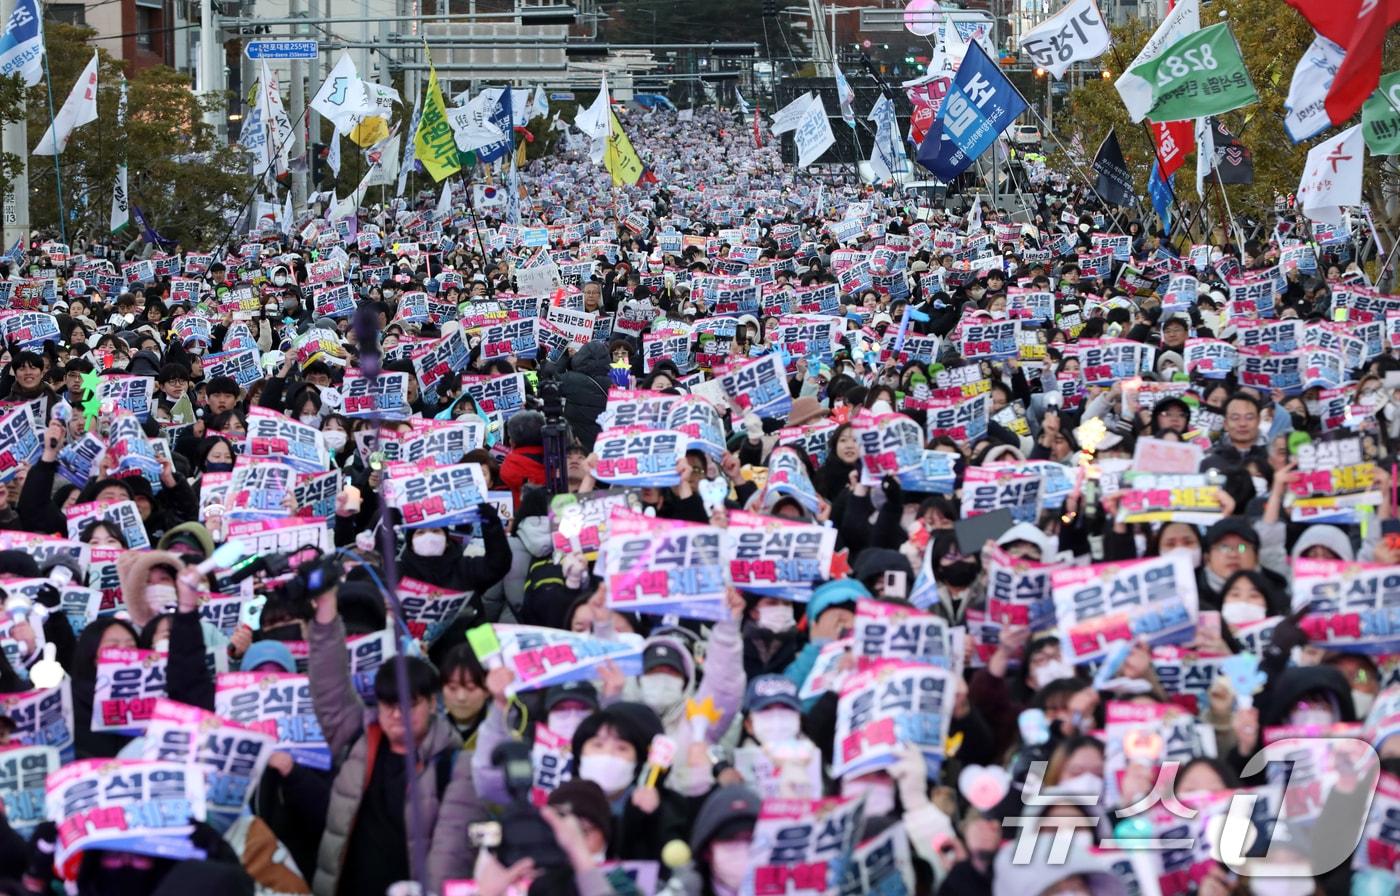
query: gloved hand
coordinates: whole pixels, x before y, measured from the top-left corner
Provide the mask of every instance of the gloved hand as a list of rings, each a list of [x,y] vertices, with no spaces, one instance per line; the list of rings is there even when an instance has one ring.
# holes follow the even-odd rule
[[[484,525],[491,523],[500,523],[500,519],[499,514],[495,505],[488,502],[483,502],[478,505],[478,513],[481,524]]]
[[[922,808],[929,804],[928,791],[927,764],[921,752],[918,748],[905,744],[898,748],[898,761],[887,771],[895,782],[900,799],[905,811]]]
[[[904,501],[904,495],[902,486],[893,475],[885,475],[881,481],[881,485],[886,501],[897,506],[902,506]]]
[[[763,427],[762,422],[758,415],[750,411],[743,416],[742,420],[743,426],[747,437],[750,442],[759,442],[763,434]]]

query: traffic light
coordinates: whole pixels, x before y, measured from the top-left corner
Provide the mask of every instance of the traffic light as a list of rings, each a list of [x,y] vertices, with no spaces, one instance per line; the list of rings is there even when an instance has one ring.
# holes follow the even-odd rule
[[[778,14],[777,0],[763,0],[762,9],[762,15],[766,18],[776,18]]]

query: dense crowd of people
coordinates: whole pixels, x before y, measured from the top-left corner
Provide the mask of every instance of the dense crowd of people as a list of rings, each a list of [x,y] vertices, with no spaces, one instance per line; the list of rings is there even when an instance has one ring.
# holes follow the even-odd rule
[[[5,692],[0,881],[11,894],[297,893],[379,896],[412,879],[434,894],[1161,894],[1394,893],[1400,833],[1400,690],[1396,686],[1397,465],[1400,303],[1372,288],[1349,240],[1284,210],[1271,240],[1190,246],[1105,206],[1073,177],[1032,164],[1027,207],[1004,213],[977,199],[961,214],[914,194],[796,170],[721,112],[632,112],[626,126],[653,178],[615,188],[577,136],[520,172],[518,193],[488,203],[470,186],[359,210],[354,220],[271,225],[220,248],[35,244],[5,259],[0,488],[0,691]]]

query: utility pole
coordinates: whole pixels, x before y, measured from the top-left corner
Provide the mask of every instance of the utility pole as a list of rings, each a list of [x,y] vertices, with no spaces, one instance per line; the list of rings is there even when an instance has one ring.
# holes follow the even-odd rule
[[[222,45],[218,39],[219,29],[215,14],[213,0],[200,0],[200,24],[199,85],[205,100],[221,99],[226,88],[224,76],[224,54]],[[207,110],[204,115],[205,123],[215,129],[216,136],[226,137],[226,117],[217,106]]]
[[[319,91],[322,79],[322,59],[318,52],[317,58],[311,61],[308,73],[308,83],[306,96],[313,98]],[[309,112],[308,125],[309,139],[308,143],[313,145],[321,139],[321,116],[313,109]],[[320,0],[309,0],[309,17],[311,21],[318,21],[321,17]],[[311,173],[314,169],[313,160],[308,157],[307,162],[308,176],[308,183],[311,183]]]
[[[307,107],[306,84],[306,66],[303,60],[293,59],[290,64],[290,94],[289,115],[293,128],[293,145],[291,153],[292,164],[291,169],[292,201],[294,214],[300,214],[306,210],[309,165],[306,136],[307,132],[306,111]],[[289,0],[289,18],[304,20],[292,26],[294,33],[300,37],[306,34],[306,18],[305,0]],[[302,162],[300,166],[295,163],[299,158]]]

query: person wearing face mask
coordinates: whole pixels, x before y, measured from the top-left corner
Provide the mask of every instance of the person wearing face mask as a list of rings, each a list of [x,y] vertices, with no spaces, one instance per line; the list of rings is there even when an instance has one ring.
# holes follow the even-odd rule
[[[482,540],[484,553],[478,556],[466,556],[463,545],[448,537],[447,529],[440,527],[427,527],[404,530],[406,543],[399,559],[401,574],[453,591],[472,591],[467,612],[479,616],[484,612],[482,594],[501,581],[510,570],[511,552],[502,523],[494,505],[482,502],[478,507],[479,521],[473,527],[471,537]]]
[[[855,608],[859,600],[872,598],[872,593],[860,582],[851,578],[830,580],[815,588],[805,608],[805,616],[809,640],[794,660],[783,672],[784,676],[800,687],[807,679],[819,656],[824,645],[840,638],[849,637],[854,628]],[[804,711],[808,711],[817,702],[815,697],[804,704]]]
[[[1263,771],[1247,779],[1242,774],[1246,762],[1262,744],[1262,731],[1282,725],[1302,727],[1325,728],[1339,722],[1351,722],[1356,720],[1350,684],[1341,671],[1332,665],[1296,666],[1278,671],[1267,655],[1260,668],[1269,676],[1269,682],[1255,698],[1255,708],[1236,710],[1236,744],[1223,758],[1246,786],[1256,786],[1265,781]],[[1278,636],[1282,624],[1274,630]]]
[[[943,615],[950,623],[959,624],[965,620],[967,609],[981,602],[985,591],[985,581],[982,575],[981,557],[977,555],[969,556],[962,554],[958,547],[956,535],[950,530],[941,530],[931,538],[925,551],[923,567],[920,576],[921,582],[931,578],[936,587],[937,601],[930,609]]]
[[[751,865],[750,852],[754,826],[758,818],[761,804],[759,794],[745,785],[730,785],[713,791],[701,806],[690,835],[690,845],[694,864],[680,873],[689,875],[685,892],[702,896],[737,896]]]
[[[695,739],[685,714],[686,702],[692,699],[703,706],[709,700],[720,714],[719,720],[708,727],[705,734],[706,745],[714,745],[725,735],[733,718],[739,711],[746,688],[739,620],[745,606],[737,591],[730,590],[725,618],[712,625],[701,652],[705,659],[705,675],[699,675],[694,657],[680,636],[663,632],[655,633],[647,640],[643,655],[643,673],[640,679],[627,682],[626,695],[647,705],[661,718],[667,736],[676,742],[678,756],[684,756]],[[666,788],[688,797],[695,797],[709,789],[713,782],[711,768],[693,768],[689,763],[677,762],[667,777]]]
[[[745,673],[751,680],[761,675],[782,672],[796,657],[800,649],[800,637],[796,627],[796,616],[793,603],[780,597],[766,596],[748,596],[746,600],[745,618],[742,628]]]
[[[563,627],[563,615],[579,596],[580,588],[569,588],[563,568],[553,559],[553,536],[549,515],[550,493],[545,489],[528,485],[523,491],[510,527],[509,538],[512,560],[510,571],[498,587],[484,597],[489,616],[494,609],[523,624]]]
[[[575,681],[553,686],[546,690],[543,702],[544,723],[548,729],[570,743],[582,722],[600,708],[599,694],[591,681]]]

